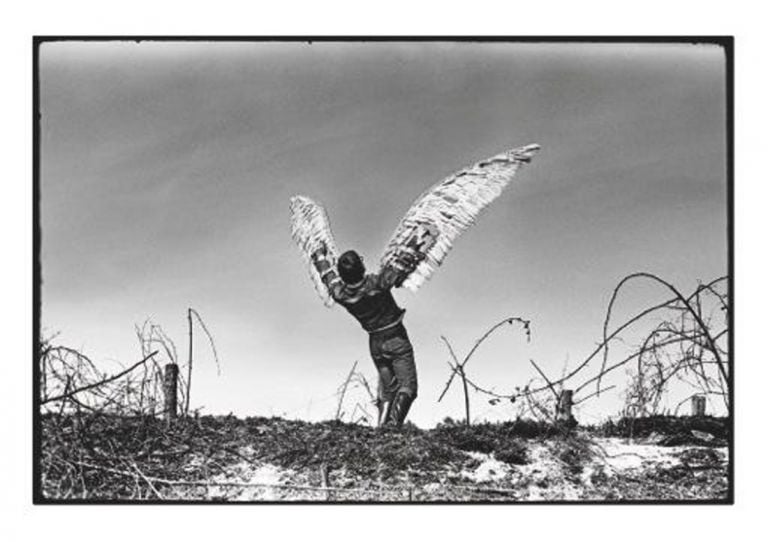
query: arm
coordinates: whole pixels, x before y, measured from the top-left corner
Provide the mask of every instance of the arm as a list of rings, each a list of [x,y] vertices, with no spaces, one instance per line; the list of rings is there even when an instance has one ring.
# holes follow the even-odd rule
[[[319,249],[312,254],[312,261],[328,291],[332,298],[338,301],[343,287],[343,282],[336,272],[333,264],[328,257],[328,251],[324,242]]]
[[[390,289],[393,287],[400,287],[410,274],[414,271],[421,261],[425,259],[425,255],[418,250],[418,246],[415,241],[407,246],[398,251],[397,257],[393,260],[391,264],[383,267],[376,277],[376,283],[382,289]]]

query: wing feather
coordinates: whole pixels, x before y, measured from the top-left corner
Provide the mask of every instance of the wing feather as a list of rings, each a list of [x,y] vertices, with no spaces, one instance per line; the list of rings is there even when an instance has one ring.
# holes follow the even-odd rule
[[[313,263],[311,257],[325,242],[329,259],[334,267],[338,257],[338,250],[335,243],[326,211],[322,205],[305,196],[298,195],[290,198],[291,226],[292,237],[298,246],[307,265],[310,276],[317,292],[326,306],[331,307],[334,302]]]
[[[397,266],[404,252],[416,250],[423,257],[421,261],[403,282],[404,286],[413,291],[417,290],[443,261],[457,237],[474,222],[480,211],[500,195],[522,164],[530,162],[540,147],[536,143],[504,152],[475,164],[454,174],[431,187],[417,199],[401,221],[385,250],[381,260],[382,268],[386,266]]]

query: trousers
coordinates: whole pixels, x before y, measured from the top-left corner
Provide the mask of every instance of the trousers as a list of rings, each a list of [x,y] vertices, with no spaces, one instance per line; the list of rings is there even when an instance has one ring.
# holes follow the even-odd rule
[[[401,322],[391,328],[370,333],[369,338],[370,353],[379,375],[378,392],[378,401],[392,401],[397,393],[402,393],[409,395],[412,400],[416,398],[418,389],[417,376],[413,349],[406,330]]]

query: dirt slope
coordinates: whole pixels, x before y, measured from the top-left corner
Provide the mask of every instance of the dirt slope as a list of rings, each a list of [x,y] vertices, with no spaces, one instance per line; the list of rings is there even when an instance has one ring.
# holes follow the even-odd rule
[[[727,423],[717,419],[662,419],[566,431],[544,424],[524,420],[468,427],[450,423],[426,431],[410,425],[400,432],[334,422],[311,423],[272,418],[203,417],[178,423],[168,430],[161,420],[102,416],[46,416],[43,420],[42,471],[44,496],[49,499],[310,501],[317,500],[427,501],[620,500],[724,500],[728,493]]]

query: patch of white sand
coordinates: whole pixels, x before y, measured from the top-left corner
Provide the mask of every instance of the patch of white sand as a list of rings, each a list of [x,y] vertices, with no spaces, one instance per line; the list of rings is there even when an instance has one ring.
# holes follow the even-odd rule
[[[211,478],[210,483],[230,483],[265,484],[261,486],[257,485],[251,486],[241,486],[213,485],[209,487],[208,498],[220,498],[224,497],[228,500],[252,501],[259,500],[286,500],[286,490],[269,486],[282,484],[286,477],[293,472],[267,463],[256,465],[242,461],[228,468],[228,472],[220,474]]]
[[[651,466],[661,466],[666,468],[681,464],[677,455],[684,450],[691,449],[691,446],[661,446],[653,444],[633,442],[623,438],[600,438],[594,440],[593,446],[598,458],[602,457],[609,468],[615,471],[644,468]],[[713,448],[721,459],[727,459],[727,448]]]
[[[466,452],[472,457],[480,462],[478,466],[473,470],[464,470],[459,474],[475,482],[482,482],[497,481],[506,477],[512,469],[509,465],[494,458],[489,454],[478,452]]]
[[[555,500],[560,501],[576,501],[581,499],[581,490],[572,484],[563,482],[551,487],[543,488],[536,485],[532,485],[527,488],[527,494],[523,500],[530,501],[551,501]]]
[[[677,456],[682,450],[691,450],[690,446],[669,447],[617,438],[595,438],[591,444],[593,457],[582,464],[583,469],[575,478],[566,472],[568,466],[557,458],[552,442],[531,440],[528,444],[528,464],[511,466],[494,459],[492,455],[474,452],[468,454],[480,462],[474,469],[465,469],[460,474],[464,477],[475,482],[500,482],[503,478],[506,486],[510,484],[523,490],[519,497],[523,500],[557,500],[574,501],[582,499],[584,490],[593,486],[593,475],[612,476],[624,472],[651,470],[659,467],[669,468],[682,463]],[[728,448],[713,448],[723,461],[727,461]]]

